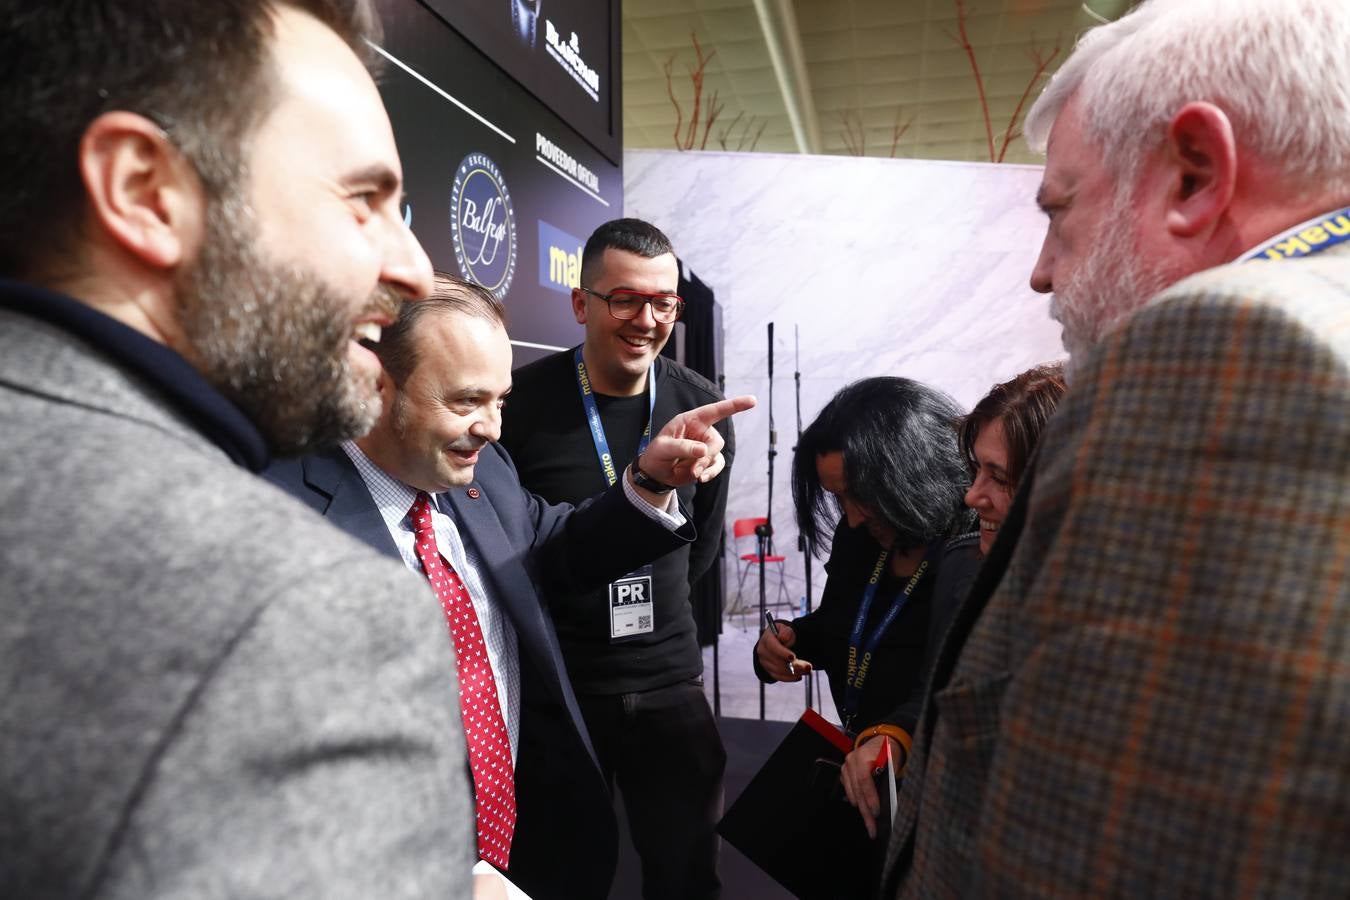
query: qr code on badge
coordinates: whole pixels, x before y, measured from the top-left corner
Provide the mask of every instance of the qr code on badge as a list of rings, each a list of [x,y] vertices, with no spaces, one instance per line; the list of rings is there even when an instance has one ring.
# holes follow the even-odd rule
[[[638,630],[649,630],[651,627],[651,615],[640,615],[638,618]]]

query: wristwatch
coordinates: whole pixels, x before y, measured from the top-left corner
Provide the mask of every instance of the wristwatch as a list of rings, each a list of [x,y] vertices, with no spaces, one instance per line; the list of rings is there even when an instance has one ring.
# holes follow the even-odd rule
[[[509,0],[512,5],[512,18],[516,32],[522,43],[533,49],[536,41],[536,26],[542,0]]]
[[[633,477],[634,485],[657,494],[663,494],[675,490],[675,488],[648,476],[643,472],[638,464],[640,457],[632,462],[629,467]]]

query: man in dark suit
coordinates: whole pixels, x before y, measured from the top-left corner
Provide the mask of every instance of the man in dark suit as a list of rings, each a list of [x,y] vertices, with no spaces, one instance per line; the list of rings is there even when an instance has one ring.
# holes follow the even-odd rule
[[[1335,896],[1350,884],[1350,542],[1350,242],[1350,5],[1316,0],[1192,0],[1149,3],[1086,36],[1027,117],[1027,136],[1049,152],[1038,200],[1051,221],[1031,285],[1049,292],[1071,356],[1071,389],[1041,437],[1039,456],[939,657],[900,796],[883,894],[910,897]]]
[[[545,591],[608,581],[696,537],[673,493],[675,487],[715,477],[724,466],[716,421],[753,403],[748,397],[706,406],[671,420],[612,490],[579,507],[549,505],[523,489],[508,455],[499,446],[500,410],[511,387],[511,352],[500,305],[486,289],[449,276],[439,276],[431,299],[406,305],[397,323],[385,330],[376,349],[384,368],[378,384],[385,410],[369,435],[341,447],[272,468],[268,476],[343,529],[435,580],[439,560],[425,556],[428,541],[462,587],[442,597],[454,634],[477,798],[480,854],[535,898],[604,898],[612,878],[618,841],[612,806],[560,655],[557,636],[543,603]],[[488,662],[481,699],[469,695],[478,681],[463,668],[472,655],[457,628],[463,616],[475,617]],[[475,748],[475,710],[484,707],[497,743],[507,748],[496,762],[509,773],[500,783]],[[467,594],[473,613],[453,608]]]

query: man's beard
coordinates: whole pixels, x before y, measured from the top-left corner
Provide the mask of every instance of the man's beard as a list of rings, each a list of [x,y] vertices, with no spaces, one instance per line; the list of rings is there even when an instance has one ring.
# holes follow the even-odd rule
[[[1149,267],[1145,255],[1138,252],[1130,226],[1131,206],[1128,192],[1122,190],[1113,201],[1111,208],[1103,217],[1091,251],[1080,265],[1053,294],[1050,307],[1051,316],[1064,326],[1063,343],[1070,356],[1065,368],[1066,379],[1071,380],[1103,336],[1169,285],[1172,281],[1158,267]]]
[[[350,303],[327,283],[321,274],[273,261],[261,248],[253,215],[237,192],[231,191],[208,206],[203,248],[197,260],[180,275],[177,286],[183,307],[183,327],[198,370],[253,421],[275,455],[298,455],[367,433],[380,414],[380,400],[373,381],[354,372],[347,357],[354,319]],[[398,299],[381,286],[371,297],[366,307],[396,315]]]

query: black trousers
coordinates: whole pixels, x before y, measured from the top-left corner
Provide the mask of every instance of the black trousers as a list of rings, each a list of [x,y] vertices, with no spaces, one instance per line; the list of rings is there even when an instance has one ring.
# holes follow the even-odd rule
[[[624,799],[631,837],[642,863],[643,897],[648,900],[714,900],[720,896],[721,885],[717,872],[720,841],[714,830],[722,811],[726,755],[700,678],[649,691],[612,695],[578,695],[578,700],[604,774],[612,789],[616,781]]]

